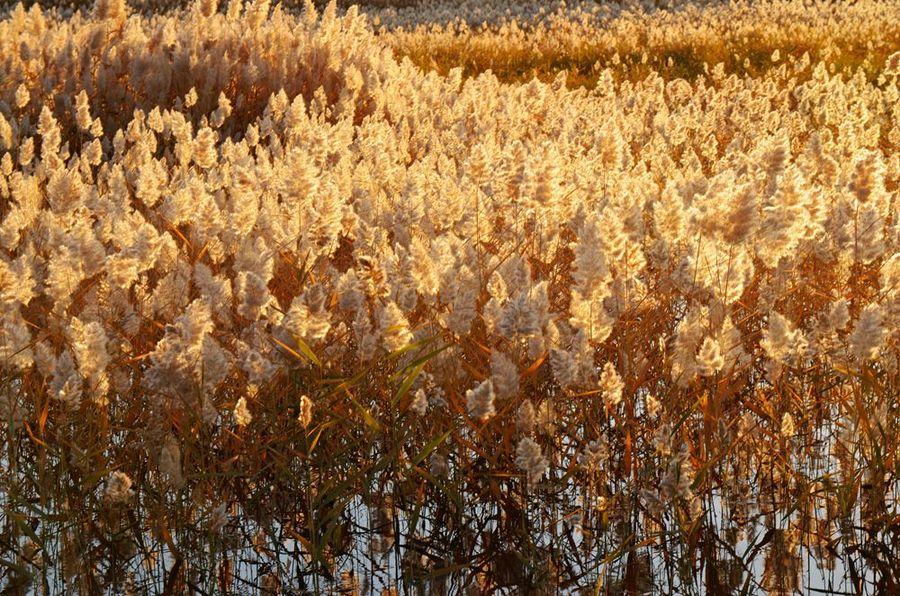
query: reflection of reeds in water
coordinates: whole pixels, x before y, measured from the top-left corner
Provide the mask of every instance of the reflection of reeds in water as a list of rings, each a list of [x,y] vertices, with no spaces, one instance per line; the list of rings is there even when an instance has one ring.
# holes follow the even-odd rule
[[[478,592],[511,587],[542,592],[565,586],[601,586],[605,593],[630,594],[705,589],[718,594],[758,588],[772,594],[790,594],[812,584],[870,593],[889,591],[897,582],[896,486],[870,441],[860,440],[845,422],[798,427],[788,439],[777,433],[765,440],[760,425],[741,418],[730,430],[716,431],[717,441],[740,446],[705,469],[696,463],[697,446],[684,429],[679,433],[664,425],[661,438],[646,437],[637,474],[659,474],[636,494],[614,447],[608,453],[597,444],[582,452],[559,440],[543,444],[551,475],[531,488],[524,477],[489,474],[474,460],[468,474],[460,476],[465,461],[452,454],[430,484],[399,475],[394,467],[377,470],[392,442],[359,435],[364,451],[348,451],[350,435],[322,433],[321,441],[349,457],[342,461],[324,455],[296,462],[275,476],[261,469],[254,478],[209,481],[219,492],[196,491],[156,502],[145,486],[111,474],[101,494],[81,490],[78,483],[54,481],[51,492],[35,483],[83,475],[84,449],[72,447],[62,460],[40,455],[33,442],[9,445],[16,465],[4,469],[7,540],[18,531],[17,555],[6,577],[10,589],[54,589],[76,575],[84,586],[163,590],[208,585],[238,593],[250,583],[279,594],[300,587],[357,594],[396,585],[449,595],[470,586]],[[38,503],[22,500],[28,493],[65,506],[54,516],[38,517]],[[558,484],[573,464],[583,466],[584,483]],[[286,437],[275,434],[268,446],[273,451]],[[293,484],[286,484],[283,473],[292,468]],[[374,472],[361,477],[354,469],[361,466]],[[350,453],[368,453],[360,462]],[[886,418],[874,426],[894,424]]]
[[[325,488],[333,471],[323,459],[311,476],[318,484],[287,486],[274,479],[240,482],[226,498],[239,506],[222,508],[198,494],[189,502],[172,502],[168,512],[136,509],[142,499],[120,484],[106,496],[80,493],[76,486],[61,484],[54,498],[70,503],[63,519],[44,518],[34,529],[39,540],[21,539],[17,558],[6,577],[10,589],[56,589],[68,577],[81,576],[85,586],[170,590],[213,585],[236,594],[251,584],[274,594],[302,588],[356,594],[403,586],[433,594],[514,589],[545,593],[567,586],[599,586],[608,594],[640,594],[660,591],[727,593],[759,589],[771,594],[792,594],[810,584],[874,593],[896,586],[896,503],[888,475],[870,464],[863,469],[851,454],[859,448],[836,436],[835,458],[810,457],[807,477],[802,472],[806,461],[795,452],[790,477],[755,481],[756,474],[777,475],[775,458],[756,450],[734,453],[700,481],[683,485],[684,450],[672,450],[659,479],[659,494],[668,501],[649,509],[610,466],[596,468],[591,484],[561,490],[546,482],[529,490],[524,478],[468,477],[454,493],[430,493],[403,480],[372,483],[349,503],[333,503]],[[179,524],[177,535],[151,520],[171,520],[183,514],[194,524]],[[823,432],[817,428],[807,436],[800,430],[791,440],[794,450]],[[562,444],[552,463],[559,473],[567,467]],[[10,495],[27,491],[28,478],[20,478]],[[38,462],[19,450],[19,463],[32,466]],[[447,483],[459,470],[456,463],[448,471]],[[7,517],[7,538],[17,519]],[[383,447],[371,445],[376,462]],[[460,509],[456,501],[479,503]]]
[[[770,595],[785,596],[794,594],[799,587],[799,583],[802,565],[798,550],[799,546],[799,536],[795,529],[774,529],[772,533],[771,541],[765,556],[762,586]]]

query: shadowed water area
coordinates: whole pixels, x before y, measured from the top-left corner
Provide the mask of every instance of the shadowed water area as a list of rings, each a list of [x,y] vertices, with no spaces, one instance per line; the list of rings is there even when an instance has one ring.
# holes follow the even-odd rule
[[[637,449],[625,460],[626,431],[613,423],[607,432],[609,455],[587,470],[577,464],[573,441],[583,430],[539,429],[550,462],[546,475],[531,486],[517,469],[505,469],[490,451],[465,448],[484,427],[449,427],[441,434],[371,405],[368,424],[360,425],[346,405],[334,404],[335,419],[299,432],[290,428],[289,404],[271,403],[242,433],[222,433],[206,453],[183,452],[185,476],[176,488],[134,462],[134,489],[115,504],[95,480],[106,471],[92,469],[92,447],[69,435],[64,420],[33,431],[30,424],[4,436],[7,450],[2,473],[4,576],[8,590],[55,594],[74,589],[87,593],[283,593],[380,593],[389,588],[404,593],[591,593],[632,594],[739,593],[884,594],[897,590],[900,521],[893,473],[857,459],[865,444],[826,419],[760,450],[749,435],[760,431],[739,420],[710,429],[688,411],[665,445]],[[113,430],[113,446],[122,459],[141,439],[139,431]],[[717,450],[697,472],[680,467],[712,439]],[[665,470],[657,483],[640,482],[660,467]],[[496,441],[509,440],[510,432],[494,428]],[[72,416],[94,416],[88,408]],[[190,416],[174,423],[192,426]],[[871,432],[882,432],[875,420]]]

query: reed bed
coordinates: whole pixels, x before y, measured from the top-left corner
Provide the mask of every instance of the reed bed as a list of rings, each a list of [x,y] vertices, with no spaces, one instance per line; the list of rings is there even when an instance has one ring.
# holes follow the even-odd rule
[[[493,19],[476,35],[435,17],[434,39],[396,8],[297,8],[210,0],[154,13],[103,0],[89,10],[11,7],[0,22],[0,508],[0,576],[8,593],[167,594],[436,593],[894,593],[900,590],[898,480],[900,365],[900,58],[892,2],[859,2],[848,8],[805,2],[698,4],[693,8],[625,7],[618,12],[584,26],[622,36],[614,54],[577,85],[551,61],[538,64],[546,80],[492,72],[499,54],[488,48],[483,64],[421,68],[429,44],[510,43],[514,54],[527,38]],[[716,27],[776,30],[746,59],[764,66],[735,68],[729,42],[683,73],[658,56],[627,60],[625,31],[674,31],[696,13]],[[523,9],[519,17],[546,31],[534,47],[551,42],[562,20]],[[786,14],[834,24],[826,33],[781,22]],[[700,33],[687,47],[714,43],[714,33]]]

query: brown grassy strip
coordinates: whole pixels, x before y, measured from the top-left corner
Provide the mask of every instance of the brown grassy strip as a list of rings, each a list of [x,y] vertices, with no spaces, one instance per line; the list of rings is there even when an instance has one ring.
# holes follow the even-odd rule
[[[812,63],[824,61],[836,72],[852,73],[861,68],[869,82],[876,82],[884,70],[886,59],[900,48],[900,34],[894,31],[885,44],[871,51],[860,40],[840,46],[824,46],[809,44],[776,45],[770,44],[740,46],[724,45],[705,45],[698,47],[674,46],[654,49],[645,53],[634,52],[621,54],[614,48],[595,45],[562,48],[547,51],[535,46],[495,43],[482,36],[434,37],[411,42],[386,35],[398,58],[407,58],[422,69],[446,76],[454,68],[462,68],[463,77],[472,77],[489,71],[501,81],[507,83],[522,83],[536,78],[543,82],[551,82],[561,73],[566,73],[566,87],[593,87],[601,75],[608,71],[616,81],[639,81],[654,73],[667,81],[680,78],[690,80],[709,74],[714,66],[721,64],[725,73],[741,76],[761,77],[791,58],[800,59],[807,53]],[[778,61],[771,58],[777,49],[780,55]]]

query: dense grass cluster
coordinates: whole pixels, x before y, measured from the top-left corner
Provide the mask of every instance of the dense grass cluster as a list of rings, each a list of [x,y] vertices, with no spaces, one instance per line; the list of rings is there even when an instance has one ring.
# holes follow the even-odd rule
[[[589,86],[572,87],[565,75],[509,83],[475,65],[427,70],[399,56],[462,43],[473,61],[519,52],[529,38],[507,22],[472,34],[456,25],[412,29],[397,9],[287,9],[261,1],[220,5],[210,0],[161,14],[134,13],[122,0],[100,0],[90,12],[11,9],[0,25],[0,469],[0,567],[7,590],[43,593],[267,593],[421,591],[426,593],[693,592],[793,593],[800,585],[868,593],[897,591],[900,581],[898,482],[900,355],[900,52],[886,19],[897,4],[860,2],[827,20],[832,5],[783,1],[771,15],[748,3],[660,10],[622,8],[596,20],[523,13],[541,32],[527,51],[558,41],[560,55],[590,46],[586,32],[602,36],[585,55],[618,54],[592,68]],[[715,59],[681,77],[660,46],[627,39],[638,28],[662,40],[678,29],[691,60]],[[766,67],[731,68],[731,55],[759,61],[746,44],[767,13],[773,33],[756,48]],[[751,28],[740,43],[716,38],[738,16]],[[786,14],[834,28],[778,28]],[[682,19],[699,15],[711,26],[690,39]]]
[[[491,70],[500,80],[526,82],[534,76],[549,82],[559,71],[567,71],[569,85],[593,84],[602,72],[608,71],[617,79],[641,80],[654,72],[666,80],[709,75],[709,68],[720,63],[728,73],[761,75],[773,66],[772,54],[777,51],[783,59],[809,57],[814,62],[825,62],[833,69],[850,73],[860,69],[874,82],[883,71],[885,60],[900,47],[900,2],[877,0],[853,2],[778,0],[599,2],[588,0],[559,4],[513,0],[496,2],[423,0],[412,5],[368,10],[382,35],[399,55],[409,56],[415,64],[447,74],[451,68],[462,67],[467,75]]]

